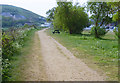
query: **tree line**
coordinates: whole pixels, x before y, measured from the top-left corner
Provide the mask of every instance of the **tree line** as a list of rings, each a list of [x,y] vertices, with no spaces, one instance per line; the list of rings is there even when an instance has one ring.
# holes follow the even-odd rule
[[[11,17],[6,17],[2,16],[2,25],[3,29],[5,27],[14,27],[23,26],[25,23],[30,22],[26,19],[27,20],[15,20]]]
[[[91,31],[96,38],[100,38],[101,36],[106,34],[108,32],[103,28],[105,27],[101,28],[99,28],[103,25],[106,25],[112,22],[117,22],[118,24],[118,15],[119,3],[117,2],[87,2],[87,5],[83,7],[80,6],[79,3],[77,3],[74,5],[73,6],[72,2],[57,2],[57,7],[54,7],[45,13],[48,15],[47,20],[48,22],[52,22],[53,25],[55,29],[57,29],[67,31],[71,34],[79,34],[77,33],[81,34],[84,28],[90,26],[90,22],[89,19],[93,19],[94,20],[94,24],[95,26],[91,30],[93,31]],[[89,10],[91,14],[91,17],[88,17],[88,15],[85,11],[86,8],[88,12]],[[118,31],[117,32],[118,34]]]

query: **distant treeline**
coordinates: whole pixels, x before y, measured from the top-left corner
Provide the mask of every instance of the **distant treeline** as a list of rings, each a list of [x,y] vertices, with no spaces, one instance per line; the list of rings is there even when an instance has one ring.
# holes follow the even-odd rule
[[[2,16],[2,27],[10,27],[14,26],[15,27],[19,26],[23,26],[24,24],[28,22],[28,20],[15,20],[11,17],[6,17]]]

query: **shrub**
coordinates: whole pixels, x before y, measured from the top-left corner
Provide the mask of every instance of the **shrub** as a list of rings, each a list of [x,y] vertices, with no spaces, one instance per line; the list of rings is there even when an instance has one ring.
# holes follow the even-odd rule
[[[4,81],[8,79],[9,79],[10,75],[10,67],[11,65],[8,59],[2,59],[2,80]]]
[[[11,65],[10,61],[13,59],[12,56],[19,55],[18,53],[20,53],[20,50],[24,44],[25,41],[27,41],[26,37],[27,37],[30,30],[28,29],[26,29],[18,31],[20,29],[17,30],[16,28],[15,33],[11,34],[13,32],[11,31],[10,30],[2,33],[2,80],[4,81],[8,80],[11,76],[10,73],[11,69]]]
[[[119,28],[115,27],[115,29],[113,31],[117,37],[118,38],[119,37],[120,39],[120,33],[119,32],[120,30],[120,25],[118,25]]]
[[[2,39],[2,58],[5,59],[10,59],[10,55],[11,57],[16,50],[13,46],[12,43],[13,45],[13,40],[11,36],[7,35],[4,33],[3,32]]]
[[[97,29],[97,33],[99,36],[103,36],[110,30],[106,30],[102,27],[101,29],[98,25],[98,27],[93,26],[95,27],[92,27],[90,33],[93,35],[95,35],[95,28]]]

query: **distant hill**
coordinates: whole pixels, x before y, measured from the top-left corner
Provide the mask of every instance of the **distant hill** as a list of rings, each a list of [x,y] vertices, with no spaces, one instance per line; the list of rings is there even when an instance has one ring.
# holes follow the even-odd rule
[[[23,26],[25,23],[30,24],[38,25],[39,27],[39,25],[44,23],[45,21],[46,23],[46,18],[37,14],[34,13],[28,10],[18,7],[10,5],[1,5],[0,6],[2,6],[2,13],[0,13],[1,16],[2,14],[2,27],[13,27],[17,26],[15,27],[19,26]]]

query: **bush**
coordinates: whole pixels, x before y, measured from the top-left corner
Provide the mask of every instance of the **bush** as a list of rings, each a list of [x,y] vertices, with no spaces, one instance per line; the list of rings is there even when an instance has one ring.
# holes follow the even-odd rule
[[[8,59],[2,59],[2,80],[4,81],[8,79],[9,79],[10,75],[10,70],[11,66],[10,68],[11,65]]]
[[[10,60],[12,60],[12,56],[13,56],[19,53],[19,51],[17,43],[15,42],[14,41],[13,37],[11,35],[4,32],[2,36],[2,80],[4,81],[8,79],[9,79],[10,75],[10,66],[11,68]]]
[[[95,35],[95,28],[97,29],[97,33],[99,36],[103,36],[110,30],[106,30],[102,27],[101,29],[98,25],[98,27],[93,26],[95,27],[92,27],[90,33],[93,35]]]
[[[2,58],[5,59],[10,59],[12,55],[13,57],[14,53],[17,53],[19,51],[16,49],[17,48],[13,46],[13,42],[14,44],[13,39],[11,36],[7,35],[4,33],[2,36]]]
[[[24,45],[24,42],[28,41],[27,40],[28,35],[29,37],[30,30],[33,30],[31,29],[26,29],[22,30],[22,29],[19,31],[18,32],[19,28],[17,31],[17,29],[14,31],[16,32],[11,35],[12,32],[10,30],[2,33],[2,80],[5,81],[9,80],[9,79],[11,76],[10,72],[11,70],[11,65],[10,61],[14,60],[13,59],[13,57],[11,56],[19,55],[21,49]],[[18,36],[15,36],[16,35]]]
[[[120,39],[120,32],[119,34],[120,29],[120,25],[118,25],[119,28],[116,27],[113,31],[117,37],[118,38],[119,37]]]

